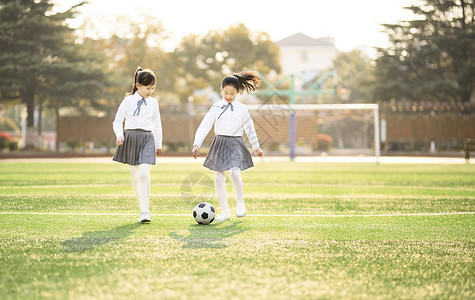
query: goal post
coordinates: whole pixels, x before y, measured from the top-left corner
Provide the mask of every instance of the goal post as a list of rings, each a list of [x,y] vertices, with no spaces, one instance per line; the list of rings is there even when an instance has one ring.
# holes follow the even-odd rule
[[[292,160],[294,155],[329,155],[372,156],[379,162],[380,154],[380,139],[379,108],[378,104],[289,104],[280,103],[276,104],[247,105],[254,122],[262,147],[267,149],[267,153],[279,155],[288,154]]]

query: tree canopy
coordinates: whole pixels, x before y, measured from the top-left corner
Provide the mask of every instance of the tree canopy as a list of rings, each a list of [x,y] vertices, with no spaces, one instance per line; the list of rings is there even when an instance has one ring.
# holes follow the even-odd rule
[[[372,96],[371,93],[370,86],[374,81],[374,68],[371,64],[371,61],[362,54],[360,50],[354,50],[352,51],[339,53],[333,61],[334,69],[338,70],[338,83],[339,91],[346,91],[346,93],[339,93],[338,98],[346,102],[353,103],[362,103],[370,101]],[[347,98],[343,99],[346,95]]]
[[[161,46],[167,42],[167,33],[161,22],[151,16],[146,16],[140,24],[127,17],[120,18],[120,28],[133,28],[129,33],[118,32],[110,37],[97,40],[98,51],[105,54],[107,63],[105,67],[110,83],[104,96],[109,102],[111,108],[115,109],[127,90],[131,89],[133,73],[138,66],[152,69],[158,77],[156,93],[168,101],[179,102],[187,102],[189,97],[194,95],[195,91],[206,88],[210,88],[217,92],[222,78],[236,70],[246,67],[257,70],[262,73],[267,73],[271,70],[280,71],[279,47],[270,40],[270,36],[265,33],[251,31],[242,24],[234,25],[223,31],[209,31],[206,35],[198,36],[193,34],[183,37],[173,52],[167,52]]]
[[[183,38],[174,53],[177,63],[177,67],[178,77],[182,79],[178,84],[176,91],[181,95],[181,99],[187,99],[188,95],[192,95],[194,90],[211,86],[215,91],[219,91],[220,84],[223,77],[231,74],[235,71],[239,71],[244,67],[257,70],[262,73],[266,74],[273,70],[280,73],[279,50],[278,45],[271,41],[270,37],[267,33],[250,31],[244,24],[237,24],[223,31],[210,31],[204,36],[199,36],[192,34]]]
[[[77,4],[64,12],[56,13],[52,11],[52,4],[47,0],[38,1],[32,0],[0,0],[0,101],[9,101],[18,99],[25,104],[28,112],[26,146],[30,147],[34,145],[33,132],[34,121],[33,117],[35,105],[47,101],[56,106],[67,105],[73,105],[75,100],[88,98],[93,101],[95,95],[100,92],[104,78],[100,67],[94,63],[97,55],[88,51],[89,47],[76,42],[74,31],[65,24],[65,20],[75,17],[76,9],[85,2]]]
[[[415,20],[383,25],[391,43],[391,47],[378,49],[379,57],[376,61],[375,76],[374,97],[379,100],[388,100],[392,99],[403,100],[434,101],[468,101],[475,89],[475,9],[473,0],[425,0],[419,5],[408,7],[417,17]]]

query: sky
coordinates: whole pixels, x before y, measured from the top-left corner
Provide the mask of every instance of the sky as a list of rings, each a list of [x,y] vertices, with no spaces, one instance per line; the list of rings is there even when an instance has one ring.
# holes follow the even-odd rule
[[[202,35],[211,30],[218,30],[225,29],[234,24],[242,23],[252,31],[267,32],[275,42],[299,32],[314,38],[327,37],[334,37],[337,50],[346,51],[375,47],[385,47],[387,43],[387,35],[381,32],[382,28],[380,24],[393,24],[401,20],[415,19],[411,12],[402,8],[420,2],[416,0],[259,0],[136,0],[89,0],[89,3],[80,8],[81,13],[75,23],[79,23],[85,18],[93,21],[105,36],[115,31],[114,22],[118,16],[130,16],[138,20],[146,15],[152,16],[162,22],[167,32],[171,37],[170,47],[180,42],[182,37],[192,33]],[[58,11],[64,10],[72,5],[80,2],[80,0],[53,0]]]

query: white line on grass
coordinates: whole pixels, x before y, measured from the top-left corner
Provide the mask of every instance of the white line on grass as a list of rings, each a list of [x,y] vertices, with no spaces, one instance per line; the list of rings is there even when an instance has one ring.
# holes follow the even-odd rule
[[[132,185],[130,184],[63,184],[59,185],[34,185],[32,186],[28,185],[22,186],[18,185],[4,186],[0,187],[0,189],[20,188],[31,189],[36,189],[63,188],[73,188],[94,187],[128,187]],[[180,186],[180,184],[174,183],[155,183],[151,185],[154,186]]]
[[[356,215],[355,214],[349,215],[329,215],[315,214],[311,215],[301,214],[290,215],[280,214],[253,214],[248,216],[263,217],[320,217],[325,218],[325,217],[329,218],[350,217],[387,217],[410,216],[434,216],[457,215],[466,215],[475,214],[475,212],[449,212],[445,213],[419,213],[385,214],[378,214]]]
[[[276,186],[280,187],[284,185],[287,187],[317,187],[340,188],[384,188],[391,189],[389,188],[398,189],[414,189],[419,190],[417,189],[428,190],[454,190],[475,191],[475,188],[469,187],[455,187],[433,186],[412,186],[406,185],[408,186],[400,185],[370,185],[348,184],[316,184],[308,183],[310,184],[304,183],[305,184],[297,183],[264,183],[266,184],[258,183],[254,183],[246,183],[246,185],[269,186]]]
[[[266,193],[260,194],[255,193],[244,195],[248,198],[284,199],[329,199],[352,200],[364,200],[368,199],[383,200],[475,200],[475,196],[418,196],[404,195],[398,196],[379,194],[357,194],[353,195],[349,194],[343,195],[332,195],[310,194],[301,194],[297,193],[293,194],[284,194],[280,193],[275,195]],[[121,197],[125,198],[130,197],[134,198],[137,195],[130,193],[104,194],[99,194],[63,193],[60,195],[50,193],[46,194],[37,194],[34,193],[30,194],[4,195],[7,197],[24,198],[39,197],[53,196],[56,198],[72,197],[73,196],[80,197],[84,199],[95,198],[114,198]],[[186,197],[192,199],[202,196],[190,194],[188,197],[178,193],[163,193],[161,194],[152,194],[149,196],[156,198],[182,198]],[[228,195],[228,198],[234,199],[236,195]]]
[[[435,216],[458,215],[468,215],[475,214],[475,212],[446,212],[442,213],[412,213],[390,214],[377,214],[357,215],[353,214],[349,215],[335,215],[313,214],[249,214],[246,216],[253,217],[315,217],[328,218],[351,217],[387,217],[410,216]],[[96,215],[105,216],[134,216],[139,214],[133,213],[98,213],[76,212],[0,212],[0,215],[75,215],[98,216]],[[153,216],[191,216],[191,214],[150,214]]]
[[[97,216],[131,216],[140,215],[137,213],[98,213],[78,212],[0,212],[0,215],[76,215]],[[191,214],[152,214],[150,215],[161,216],[191,216]]]
[[[475,191],[475,188],[469,187],[455,187],[433,186],[408,186],[386,185],[368,185],[346,184],[315,184],[285,183],[286,187],[312,187],[335,188],[375,188],[398,189],[432,190],[450,190]],[[14,188],[23,189],[39,189],[62,188],[72,188],[95,187],[129,187],[131,184],[66,184],[64,185],[44,185],[22,186],[14,185],[8,186],[8,185],[0,187],[0,189],[10,189]],[[266,186],[276,186],[281,187],[284,183],[246,183],[247,185]],[[175,186],[180,187],[182,183],[152,183],[151,186]]]

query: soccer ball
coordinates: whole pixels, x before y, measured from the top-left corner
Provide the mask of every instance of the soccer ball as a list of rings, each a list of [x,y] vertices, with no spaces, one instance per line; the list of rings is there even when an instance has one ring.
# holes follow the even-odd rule
[[[193,211],[193,216],[195,220],[198,224],[205,225],[212,223],[215,218],[215,209],[210,203],[206,202],[202,202],[195,206],[194,210]]]

